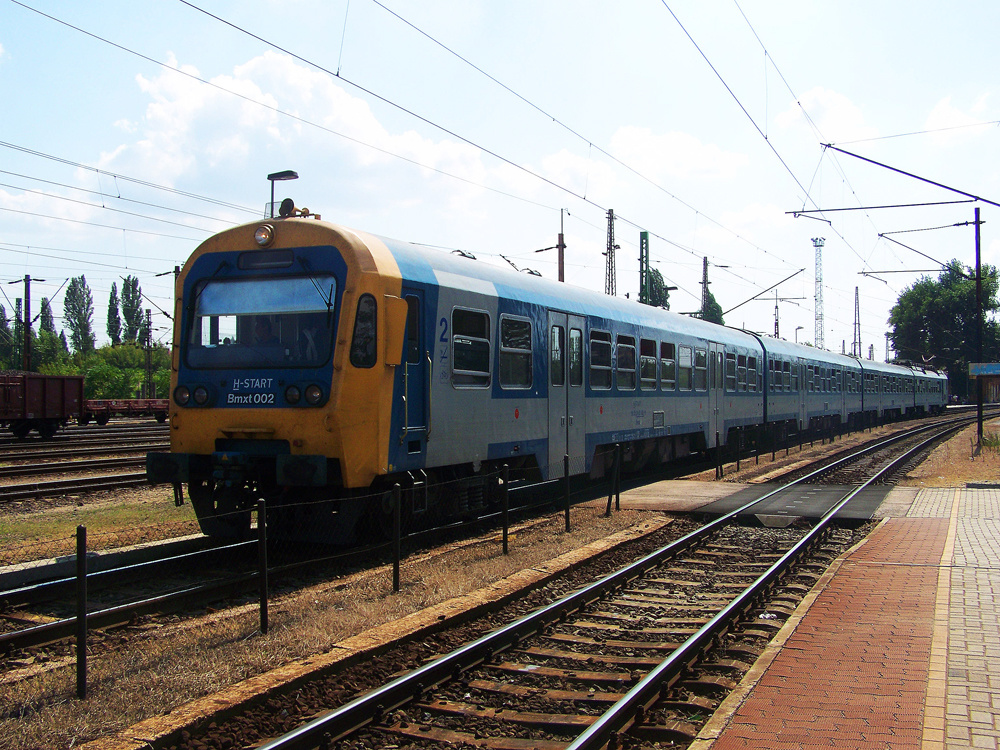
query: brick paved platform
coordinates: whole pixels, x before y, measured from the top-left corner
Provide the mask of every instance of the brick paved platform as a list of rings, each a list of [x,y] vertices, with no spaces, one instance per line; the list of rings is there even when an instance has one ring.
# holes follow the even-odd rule
[[[791,617],[761,659],[692,745],[695,750],[848,748],[951,750],[961,748],[1000,748],[1000,491],[989,489],[925,489],[903,502],[891,496],[883,507],[898,515],[885,519],[867,539],[839,559]]]

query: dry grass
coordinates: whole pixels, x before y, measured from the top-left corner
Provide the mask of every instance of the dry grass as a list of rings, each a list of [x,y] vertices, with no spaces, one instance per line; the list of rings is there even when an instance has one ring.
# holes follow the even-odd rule
[[[158,627],[136,637],[112,655],[91,657],[88,701],[75,700],[75,674],[71,664],[41,672],[30,679],[0,685],[0,706],[11,707],[0,719],[0,748],[69,748],[121,730],[133,724],[296,659],[327,651],[346,637],[479,588],[602,537],[639,523],[648,513],[624,510],[608,520],[601,517],[602,508],[580,507],[574,511],[572,532],[565,534],[561,514],[524,529],[511,541],[510,556],[503,557],[496,536],[403,561],[401,593],[391,594],[391,570],[384,567],[320,585],[270,603],[270,633],[260,636],[255,605],[178,624]]]
[[[973,425],[960,432],[948,441],[934,449],[928,458],[912,471],[908,473],[906,478],[901,484],[906,486],[925,487],[948,487],[963,486],[967,482],[995,481],[1000,482],[1000,452],[990,447],[985,439],[983,449],[977,452],[976,447],[978,426]],[[996,434],[1000,429],[1000,420],[995,419],[984,421],[984,439],[989,433]]]
[[[178,508],[174,504],[172,490],[168,486],[148,487],[83,499],[70,497],[53,500],[36,500],[20,504],[23,509],[19,512],[16,507],[0,516],[0,566],[24,561],[75,554],[76,544],[75,540],[76,528],[81,525],[87,528],[88,548],[92,550],[126,546],[200,532],[189,502]]]

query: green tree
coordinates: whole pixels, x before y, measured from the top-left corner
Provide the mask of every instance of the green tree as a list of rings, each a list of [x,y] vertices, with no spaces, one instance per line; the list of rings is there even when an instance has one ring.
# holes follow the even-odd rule
[[[724,325],[723,312],[721,307],[710,290],[707,296],[707,304],[705,309],[700,312],[699,317],[704,320],[710,322],[720,325]]]
[[[904,290],[891,310],[888,321],[892,328],[890,339],[899,359],[928,364],[948,370],[951,392],[962,397],[968,395],[968,362],[977,361],[976,343],[977,311],[975,270],[964,266],[957,260],[950,260],[936,279],[924,275]],[[998,273],[996,267],[985,265],[982,269],[982,295],[984,315],[983,358],[987,361],[996,361],[1000,355],[1000,330],[990,315],[1000,309],[997,299]]]
[[[23,345],[24,341],[23,314],[23,307],[21,298],[15,299],[15,306],[12,330],[12,344],[10,358],[10,364],[12,368],[18,370],[22,368],[23,362]]]
[[[56,330],[54,318],[48,298],[42,297],[40,305],[40,331],[47,332],[56,335]]]
[[[661,273],[657,268],[650,268],[648,272],[649,274],[649,304],[653,306],[660,307],[669,310],[669,293]]]
[[[121,305],[123,328],[122,341],[127,342],[141,341],[140,336],[143,319],[143,312],[141,307],[142,297],[138,277],[129,275],[124,280],[121,295]]]
[[[107,332],[112,346],[116,346],[120,344],[122,340],[122,321],[120,313],[119,300],[116,283],[113,282],[109,298],[107,318]]]
[[[54,371],[71,362],[70,356],[65,344],[65,340],[57,334],[44,329],[39,331],[36,339],[33,344],[32,357],[32,365],[34,370],[48,374],[56,374]]]
[[[14,339],[13,338],[13,331],[8,320],[4,306],[0,304],[0,369],[13,369],[12,359]]]
[[[93,300],[91,291],[87,285],[85,275],[71,279],[67,289],[64,301],[64,319],[67,326],[70,330],[70,337],[74,351],[80,353],[87,353],[95,350],[95,337],[93,329]]]

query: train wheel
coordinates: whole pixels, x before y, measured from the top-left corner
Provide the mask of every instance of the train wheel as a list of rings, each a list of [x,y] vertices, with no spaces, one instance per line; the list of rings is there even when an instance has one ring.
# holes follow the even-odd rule
[[[11,425],[11,431],[17,440],[22,440],[26,438],[32,429],[31,423],[26,421],[19,422],[16,422]]]
[[[95,418],[96,423],[100,426],[104,426],[108,424],[109,420],[109,414],[98,414]]]
[[[158,412],[155,414],[155,418],[158,423],[165,423],[168,415],[164,412]]]
[[[389,490],[382,493],[370,507],[366,525],[374,537],[378,539],[389,540],[393,538],[394,520],[393,503],[393,491]],[[406,536],[413,528],[413,509],[412,496],[409,491],[401,491],[400,496],[401,504],[400,513],[401,535]]]
[[[214,482],[204,481],[193,482],[188,484],[188,493],[203,533],[214,538],[225,538],[248,539],[250,532],[250,510],[238,511],[235,490],[215,487]]]
[[[46,420],[38,425],[37,429],[41,437],[46,440],[53,438],[60,426],[58,421],[50,420]]]

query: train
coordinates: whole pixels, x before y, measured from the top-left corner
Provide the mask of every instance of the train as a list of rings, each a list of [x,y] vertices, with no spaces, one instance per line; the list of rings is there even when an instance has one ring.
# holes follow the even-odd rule
[[[81,425],[86,425],[93,421],[102,426],[107,424],[112,416],[152,416],[162,423],[166,421],[169,406],[168,399],[84,399],[84,375],[44,375],[32,372],[11,371],[0,373],[0,427],[8,428],[16,438],[24,439],[34,430],[44,439],[51,439],[62,426],[74,421]]]
[[[107,424],[112,416],[133,417],[151,416],[155,418],[158,423],[166,423],[169,407],[169,400],[165,398],[136,398],[134,399],[87,399],[84,403],[84,407],[78,421],[79,425],[86,425],[93,421],[98,425],[103,426]]]
[[[84,377],[47,375],[30,372],[11,371],[0,373],[0,427],[6,427],[19,439],[25,439],[32,430],[36,430],[43,439],[52,438],[62,425],[72,419],[79,419],[83,412]]]
[[[476,514],[497,502],[497,475],[505,466],[519,476],[551,481],[567,475],[598,480],[610,471],[614,445],[621,445],[623,471],[630,471],[725,447],[751,433],[776,439],[810,430],[840,429],[940,412],[947,403],[947,375],[924,367],[869,361],[775,339],[481,262],[472,257],[385,238],[324,221],[306,210],[286,206],[281,216],[224,230],[198,246],[176,279],[170,408],[171,450],[147,455],[148,481],[172,483],[182,503],[184,485],[204,533],[218,537],[246,534],[256,501],[267,500],[269,532],[322,541],[350,531],[362,516],[386,519],[394,486],[399,485],[405,519]]]

